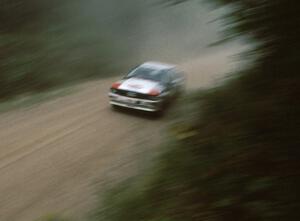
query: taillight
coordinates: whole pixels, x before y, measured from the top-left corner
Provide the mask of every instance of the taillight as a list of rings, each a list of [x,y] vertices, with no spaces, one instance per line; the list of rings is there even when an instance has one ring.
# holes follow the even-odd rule
[[[121,84],[121,82],[116,82],[112,84],[111,88],[114,89],[118,89]]]
[[[160,91],[156,89],[152,89],[149,93],[150,96],[158,96],[160,93]]]

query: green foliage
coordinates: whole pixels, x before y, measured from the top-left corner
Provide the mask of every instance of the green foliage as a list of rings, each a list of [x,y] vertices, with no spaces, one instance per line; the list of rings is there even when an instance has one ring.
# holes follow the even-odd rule
[[[80,21],[83,23],[74,24],[75,21],[83,18],[82,12],[71,16],[75,10],[80,1],[71,1],[67,0],[46,2],[37,0],[16,0],[12,1],[4,0],[0,0],[0,101],[22,94],[34,93],[47,90],[62,85],[91,78],[108,76],[116,73],[125,63],[119,62],[113,66],[111,64],[116,58],[115,50],[113,40],[98,31],[93,30],[94,26],[89,31],[87,27],[90,23],[87,21]]]
[[[144,175],[137,180],[118,187],[108,195],[104,204],[106,208],[100,210],[94,218],[95,221],[104,220],[124,220],[137,221],[170,220],[174,221],[227,220],[298,220],[298,214],[296,209],[299,205],[297,198],[300,181],[299,177],[297,157],[289,155],[295,147],[290,146],[295,140],[288,142],[278,140],[275,126],[268,125],[268,131],[258,131],[259,126],[266,123],[260,114],[261,110],[254,110],[260,107],[253,98],[244,95],[245,91],[233,87],[238,82],[232,82],[229,86],[207,92],[193,95],[188,98],[184,98],[180,110],[175,112],[178,115],[184,116],[177,120],[169,129],[170,139],[169,143],[158,162],[151,171],[145,171]],[[193,121],[189,116],[184,117],[187,109],[192,110]],[[276,105],[266,108],[278,110]],[[276,124],[282,119],[278,118]],[[269,135],[272,139],[266,139]],[[285,132],[281,131],[284,137]],[[254,124],[258,121],[259,125]]]
[[[38,220],[36,221],[70,221],[70,220],[57,215],[51,214],[46,216],[45,216]]]
[[[92,0],[88,1],[82,0],[54,0],[50,1],[34,0],[0,0],[0,102],[18,95],[34,93],[50,89],[71,82],[123,73],[131,67],[147,60],[161,60],[169,62],[191,56],[198,48],[202,48],[207,45],[205,41],[212,41],[216,38],[216,34],[209,31],[211,26],[206,24],[208,18],[206,10],[199,7],[201,17],[197,13],[197,8],[192,5],[186,8],[190,13],[181,12],[179,8],[164,8],[154,4],[150,1],[131,0],[127,2],[118,0]],[[195,24],[200,24],[206,30],[201,32],[200,44],[196,47],[192,42],[197,41],[196,37],[200,31],[194,28]]]
[[[233,36],[246,35],[259,44],[246,55],[255,57],[255,62],[251,68],[235,75],[233,79],[225,85],[198,95],[193,95],[190,101],[184,100],[181,110],[177,116],[182,116],[170,130],[170,144],[154,169],[132,184],[111,193],[106,204],[112,206],[98,215],[96,220],[128,220],[133,221],[144,220],[151,221],[168,219],[174,221],[221,221],[244,220],[251,221],[268,220],[272,221],[299,220],[300,201],[298,196],[300,183],[299,162],[300,156],[299,145],[300,123],[299,119],[300,107],[299,99],[300,91],[299,67],[300,55],[300,33],[299,4],[295,1],[272,0],[260,1],[234,0],[220,0],[219,3],[232,3],[233,9],[229,15],[229,34]],[[191,115],[185,116],[188,110]]]
[[[300,123],[299,119],[300,107],[299,98],[300,92],[299,65],[300,33],[299,4],[294,0],[289,1],[277,0],[254,1],[244,0],[215,0],[219,3],[231,4],[232,9],[227,18],[230,37],[246,35],[259,44],[245,55],[255,57],[255,62],[251,68],[235,75],[233,79],[225,85],[205,92],[200,92],[183,99],[180,109],[173,115],[178,118],[169,130],[169,142],[158,162],[151,171],[146,171],[142,177],[115,188],[109,194],[91,219],[95,221],[200,221],[230,221],[234,220],[251,221],[273,221],[300,220],[299,212],[300,207],[299,192],[300,181],[299,162],[300,156],[299,145]],[[19,53],[20,69],[26,69],[27,56]],[[22,79],[22,72],[16,71],[15,78]],[[7,77],[6,82],[16,82]],[[7,42],[12,40],[7,38]]]
[[[2,102],[0,106],[0,113],[2,112],[6,112],[12,110],[21,108],[25,108],[32,107],[32,106],[55,98],[65,96],[74,93],[75,89],[74,85],[64,85],[63,87],[59,87],[54,89],[50,89],[46,91],[28,95],[24,94]]]

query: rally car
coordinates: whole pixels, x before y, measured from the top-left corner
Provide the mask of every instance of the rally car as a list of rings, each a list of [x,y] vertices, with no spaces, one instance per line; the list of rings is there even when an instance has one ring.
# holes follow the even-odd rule
[[[156,62],[147,62],[138,66],[131,71],[121,80],[113,83],[110,89],[109,95],[110,103],[113,107],[117,106],[122,107],[150,112],[158,112],[163,110],[166,104],[183,90],[185,80],[183,74],[173,65]]]

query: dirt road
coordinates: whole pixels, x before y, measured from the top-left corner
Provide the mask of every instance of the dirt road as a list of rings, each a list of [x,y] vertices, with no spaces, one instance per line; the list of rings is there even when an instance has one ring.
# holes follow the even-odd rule
[[[56,213],[75,217],[79,217],[87,212],[95,201],[95,193],[101,184],[109,185],[109,182],[114,183],[123,177],[127,177],[135,173],[141,164],[141,160],[147,157],[147,153],[153,152],[161,140],[167,120],[163,119],[156,120],[125,113],[112,111],[108,105],[107,90],[114,79],[107,79],[81,85],[77,93],[34,106],[29,109],[18,110],[0,115],[0,221],[32,221],[44,215]],[[210,85],[230,67],[226,53],[212,54],[181,65],[188,74],[187,88],[191,89]]]

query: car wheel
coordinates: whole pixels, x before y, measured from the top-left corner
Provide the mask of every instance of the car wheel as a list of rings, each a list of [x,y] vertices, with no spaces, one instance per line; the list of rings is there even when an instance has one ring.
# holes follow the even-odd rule
[[[113,111],[117,111],[121,108],[119,106],[111,104],[111,108]]]
[[[159,110],[154,112],[152,112],[152,116],[156,117],[154,118],[159,118],[163,117],[165,112],[164,109]]]

